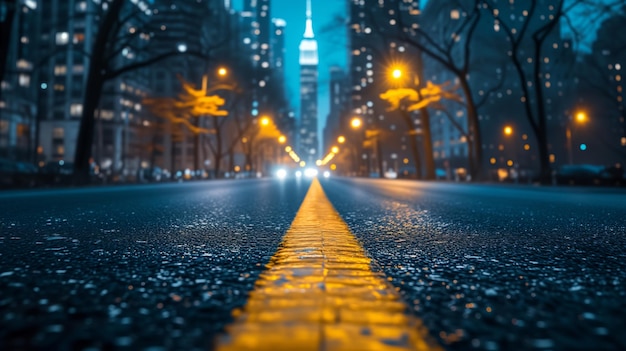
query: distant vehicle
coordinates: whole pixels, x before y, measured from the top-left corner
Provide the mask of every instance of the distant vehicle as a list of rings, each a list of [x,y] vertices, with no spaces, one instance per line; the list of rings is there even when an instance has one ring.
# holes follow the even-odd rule
[[[607,167],[600,165],[582,164],[580,165],[562,165],[557,171],[555,176],[557,184],[580,185],[616,185],[624,183],[623,173],[623,168],[613,167]]]
[[[165,179],[170,177],[165,177],[165,174],[163,170],[159,167],[154,167],[150,168],[143,168],[139,170],[139,174],[138,178],[140,181],[151,182],[160,182]]]
[[[0,187],[31,187],[37,184],[38,169],[35,165],[25,162],[16,161],[3,158],[0,158]]]
[[[41,177],[42,183],[46,185],[69,184],[71,181],[72,176],[74,172],[74,168],[73,163],[61,160],[59,161],[51,161],[45,164],[41,169]]]

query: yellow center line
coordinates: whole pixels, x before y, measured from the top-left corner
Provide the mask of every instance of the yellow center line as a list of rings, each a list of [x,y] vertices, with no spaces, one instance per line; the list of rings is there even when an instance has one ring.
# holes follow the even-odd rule
[[[280,247],[260,276],[243,310],[234,312],[235,320],[217,340],[217,351],[242,350],[313,350],[317,351],[352,350],[442,350],[433,343],[421,321],[411,314],[398,293],[385,278],[384,274],[371,269],[372,261],[327,198],[318,180],[314,179],[300,208]]]

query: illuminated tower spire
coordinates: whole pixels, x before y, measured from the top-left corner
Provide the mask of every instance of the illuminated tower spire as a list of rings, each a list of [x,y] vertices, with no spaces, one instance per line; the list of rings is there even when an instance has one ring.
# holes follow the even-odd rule
[[[308,165],[315,164],[319,151],[317,127],[317,115],[318,111],[317,106],[318,88],[317,90],[318,68],[318,44],[314,37],[311,6],[311,0],[307,0],[306,7],[306,25],[304,35],[299,47],[300,51],[299,64],[300,62],[300,126],[298,134],[298,145],[299,152]]]

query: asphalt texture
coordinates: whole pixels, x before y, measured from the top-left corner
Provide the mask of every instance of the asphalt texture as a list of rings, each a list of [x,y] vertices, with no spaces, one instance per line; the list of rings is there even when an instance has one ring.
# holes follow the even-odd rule
[[[58,190],[38,190],[0,193],[0,350],[211,350],[215,336],[231,319],[232,309],[243,305],[258,276],[279,245],[308,189],[309,181],[263,179]],[[447,350],[626,350],[626,230],[626,193],[620,189],[449,184],[395,180],[331,179],[320,181],[327,195],[376,264],[388,276],[417,315]]]
[[[212,348],[214,336],[231,318],[231,310],[245,303],[246,295],[271,256],[276,250],[304,198],[309,183],[243,180],[192,183],[26,192],[0,194],[0,350],[204,350]]]
[[[450,350],[626,350],[626,218],[626,193],[624,189],[440,184],[393,180],[338,180],[323,183],[329,198],[368,252],[378,263],[433,334]]]

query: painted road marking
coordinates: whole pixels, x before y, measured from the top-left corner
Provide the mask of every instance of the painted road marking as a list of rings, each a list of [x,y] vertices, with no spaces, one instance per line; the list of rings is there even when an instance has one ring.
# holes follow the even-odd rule
[[[318,180],[314,179],[300,208],[280,247],[269,263],[266,271],[261,274],[243,310],[234,312],[235,321],[226,328],[226,334],[218,338],[217,351],[244,350],[313,350],[317,351],[354,350],[443,350],[432,342],[422,322],[411,314],[397,292],[389,283],[381,272],[376,272],[371,269],[372,262],[326,196]]]

